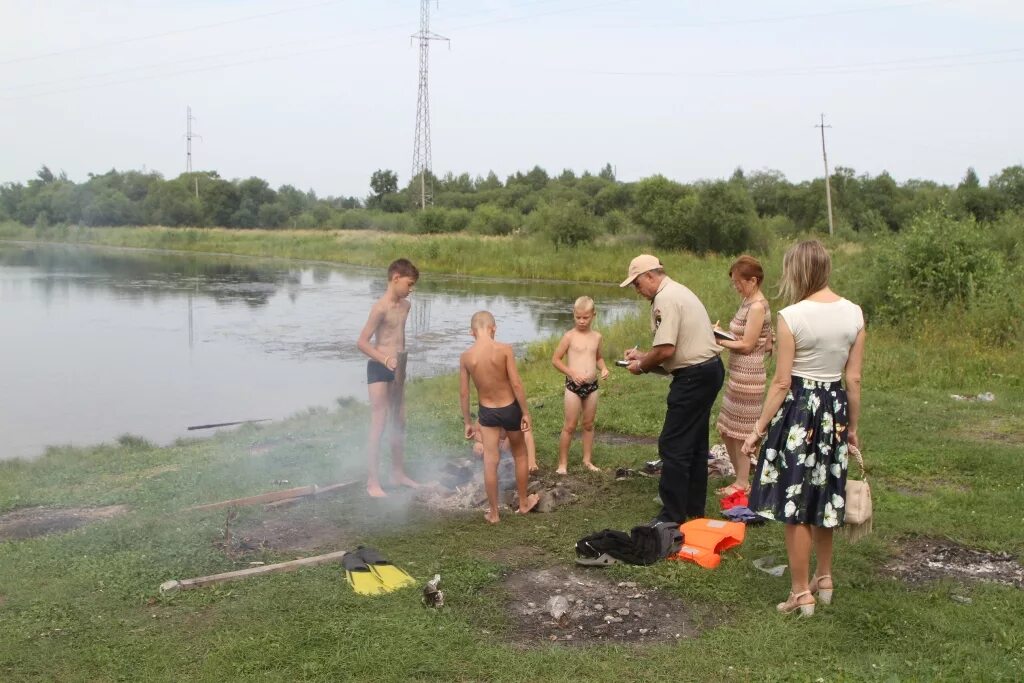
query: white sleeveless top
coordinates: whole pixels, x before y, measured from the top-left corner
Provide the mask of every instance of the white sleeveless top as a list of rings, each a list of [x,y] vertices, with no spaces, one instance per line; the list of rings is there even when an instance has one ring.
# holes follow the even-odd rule
[[[794,376],[816,381],[831,382],[840,380],[847,361],[850,349],[864,325],[863,313],[860,307],[844,298],[828,303],[804,300],[782,309],[778,314],[783,318],[794,335],[796,350],[792,371]]]

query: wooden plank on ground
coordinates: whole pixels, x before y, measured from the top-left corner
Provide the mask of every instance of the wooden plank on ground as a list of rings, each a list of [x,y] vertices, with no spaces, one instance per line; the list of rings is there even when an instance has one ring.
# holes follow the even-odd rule
[[[355,480],[321,487],[316,487],[316,490],[312,495],[298,496],[271,502],[264,505],[264,510],[273,510],[292,506],[308,499],[352,487],[362,483],[362,480]]]
[[[218,502],[193,506],[184,509],[188,511],[212,510],[227,507],[267,503],[284,499],[311,495],[315,493],[317,487],[313,485],[298,487]]]
[[[241,580],[257,576],[275,573],[286,572],[334,561],[339,561],[346,555],[348,551],[337,551],[331,553],[280,563],[255,567],[224,573],[181,580],[172,580],[164,582],[160,587],[160,593],[165,594],[175,593],[180,590],[187,590],[220,583]]]

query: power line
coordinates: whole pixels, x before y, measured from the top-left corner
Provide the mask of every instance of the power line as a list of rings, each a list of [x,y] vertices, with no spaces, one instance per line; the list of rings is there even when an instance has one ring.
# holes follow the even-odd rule
[[[1006,55],[1024,52],[1024,48],[1012,48],[1003,50],[954,54],[892,60],[813,66],[796,66],[710,71],[637,71],[615,70],[583,70],[563,69],[562,72],[593,75],[632,77],[730,77],[735,76],[802,75],[873,73],[881,73],[893,71],[920,70],[1009,63],[1024,60],[1024,55],[1005,59],[954,61],[967,57]],[[933,63],[913,64],[913,62],[944,62],[948,63]]]
[[[303,50],[288,55],[264,56],[259,58],[197,68],[106,83],[91,84],[51,91],[31,93],[21,97],[0,98],[8,100],[23,99],[120,84],[129,83],[164,77],[289,58],[349,47],[377,44],[389,41],[391,37],[340,45],[334,42],[339,36],[344,38],[345,34],[333,34],[313,42],[331,42],[328,47]],[[133,66],[102,72],[47,81],[0,87],[0,91],[12,91],[71,82],[83,79],[98,79],[125,73],[155,69],[232,56],[301,44],[308,48],[312,42],[307,38],[215,53],[143,66]],[[469,29],[490,25],[530,19],[551,13],[543,13],[495,20],[467,25]],[[408,28],[409,21],[369,29],[363,32],[346,35],[354,37],[361,35]],[[556,0],[531,0],[512,6],[517,9],[540,4],[548,4]],[[479,12],[452,15],[453,18],[477,16]],[[577,11],[583,8],[574,8],[570,10],[560,10],[556,12]]]
[[[883,73],[891,71],[917,70],[994,65],[1020,62],[1024,57],[976,61],[954,61],[944,64],[923,64],[901,67],[897,65],[913,62],[923,62],[961,59],[965,57],[1005,55],[1024,52],[1024,48],[1009,49],[882,61],[803,67],[796,66],[709,72],[683,71],[642,71],[565,69],[557,70],[566,73],[618,77],[732,77],[777,75],[800,76],[833,73],[838,75],[861,73]],[[101,83],[1,98],[0,101],[13,101],[152,80],[252,64],[289,59],[345,48],[382,43],[388,39],[374,39],[282,54],[179,70],[151,76],[143,76]],[[456,26],[454,30],[466,30],[605,6],[623,4],[620,0],[595,4],[585,8],[565,9]],[[157,68],[196,61],[200,58],[191,58],[143,68]],[[98,78],[128,71],[132,68],[86,77]],[[249,48],[238,52],[244,53],[265,48]],[[293,41],[279,46],[302,42],[308,46],[309,41]],[[391,26],[371,31],[390,30]],[[236,52],[226,52],[219,55],[227,56]],[[522,5],[539,4],[533,1]],[[404,27],[407,22],[393,27]]]
[[[36,81],[10,86],[0,86],[0,90],[8,91],[71,82],[81,79],[93,79],[123,73],[157,68],[254,52],[262,52],[270,49],[291,46],[298,44],[308,47],[311,43],[309,36],[294,40],[260,45],[239,49],[231,50],[142,66],[131,66],[98,73],[73,76],[47,81]],[[397,29],[408,29],[411,22],[402,22],[368,29],[358,34],[329,34],[313,42],[331,42],[338,39],[366,33],[375,33]],[[540,4],[548,4],[559,0],[530,0],[513,6],[515,9]],[[470,17],[480,15],[479,11],[452,15],[451,18]],[[50,54],[62,54],[72,52],[78,48]],[[198,29],[185,29],[180,32]],[[505,20],[496,20],[496,24]]]
[[[72,48],[34,55],[0,61],[0,65],[5,65],[28,62],[91,50],[122,45],[175,35],[215,28],[238,23],[316,8],[349,0],[327,0],[327,1],[265,13],[246,16],[214,23],[140,36],[133,36],[106,42]]]
[[[672,23],[665,22],[652,25],[618,25],[606,27],[599,26],[590,28],[612,28],[616,30],[648,30],[652,28],[674,29],[681,28],[703,28],[707,27],[772,23],[782,23],[786,22],[857,14],[861,14],[909,8],[932,4],[947,4],[952,0],[918,0],[920,1],[891,5],[883,5],[870,7],[854,8],[799,14],[774,16],[745,19],[731,19],[696,22]]]

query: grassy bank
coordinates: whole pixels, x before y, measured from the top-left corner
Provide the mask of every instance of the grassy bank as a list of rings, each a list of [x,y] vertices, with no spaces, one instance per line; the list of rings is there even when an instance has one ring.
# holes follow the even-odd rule
[[[735,297],[726,274],[733,257],[720,255],[696,256],[687,252],[667,251],[623,237],[589,245],[556,249],[544,238],[515,236],[483,237],[469,234],[411,235],[369,231],[195,229],[153,227],[131,228],[94,228],[70,227],[32,228],[9,222],[0,224],[0,240],[16,240],[308,260],[380,268],[400,257],[410,258],[428,279],[432,274],[605,283],[619,283],[630,259],[638,253],[654,251],[661,259],[669,273],[699,294],[713,317],[726,320],[735,308]],[[966,333],[982,343],[997,344],[1009,349],[1021,347],[1019,303],[1001,298],[1001,292],[991,292],[984,305],[915,306],[904,318],[897,319],[897,331],[912,329],[915,341],[929,346],[974,344],[963,338]],[[832,283],[837,290],[857,302],[876,296],[877,283],[903,277],[873,263],[880,248],[837,240],[829,245],[834,255]],[[766,294],[774,296],[781,267],[781,255],[788,243],[780,242],[760,256],[766,269]],[[928,283],[904,284],[907,292],[929,291]],[[866,309],[870,323],[876,330],[886,323]],[[927,261],[937,260],[937,272],[945,266],[942,254],[925,257]],[[955,372],[956,366],[943,369],[927,368],[927,372]],[[999,282],[1013,282],[1016,277],[1007,273]],[[911,357],[905,360],[919,364],[921,360]]]
[[[746,542],[714,571],[677,563],[593,570],[614,582],[629,581],[678,597],[701,626],[699,635],[675,643],[643,647],[523,645],[507,606],[503,577],[525,568],[570,567],[574,540],[596,529],[630,527],[655,513],[656,481],[579,473],[579,445],[574,445],[572,484],[583,498],[553,514],[504,519],[498,529],[484,525],[479,512],[432,514],[398,499],[379,504],[353,492],[279,512],[245,507],[231,523],[234,537],[275,534],[286,541],[275,547],[224,552],[225,512],[183,512],[188,505],[273,489],[283,479],[293,486],[358,476],[359,446],[365,441],[366,408],[358,403],[161,449],[134,440],[90,449],[54,449],[38,461],[0,463],[0,512],[30,506],[127,505],[127,514],[68,533],[0,543],[0,678],[6,681],[55,680],[665,680],[1019,680],[1024,666],[1024,591],[1012,587],[948,580],[911,584],[895,576],[885,566],[920,535],[1020,556],[1024,489],[1017,474],[1024,435],[1024,365],[1019,357],[967,343],[912,350],[905,336],[882,331],[869,341],[862,437],[871,466],[877,518],[875,534],[857,545],[838,543],[835,604],[807,621],[781,617],[772,608],[788,589],[788,578],[772,578],[752,568],[751,559],[784,553],[778,525],[750,529]],[[379,546],[421,581],[440,572],[448,602],[441,612],[421,608],[416,589],[371,599],[354,596],[335,565],[162,597],[156,589],[161,582],[353,547],[360,542]],[[442,458],[463,453],[455,378],[442,377],[411,384],[409,450],[415,469],[426,474]],[[663,379],[615,373],[604,385],[598,430],[639,435],[657,433],[667,386]],[[550,344],[537,344],[523,364],[543,466],[553,468],[561,419],[560,383],[547,362]],[[655,455],[651,445],[598,443],[595,460],[604,467],[635,466]],[[644,329],[639,321],[627,321],[607,332],[609,353],[631,345]],[[996,393],[993,403],[955,402],[948,395],[983,392]]]
[[[151,227],[129,228],[61,228],[35,229],[8,223],[0,227],[0,239],[38,240],[120,247],[164,249],[326,261],[364,266],[385,266],[397,257],[410,258],[422,271],[477,276],[605,282],[621,278],[618,274],[641,247],[623,244],[555,249],[547,240],[510,237],[484,237],[466,234],[444,235],[413,235],[365,231],[191,229]],[[683,266],[700,259],[680,254],[672,264]]]

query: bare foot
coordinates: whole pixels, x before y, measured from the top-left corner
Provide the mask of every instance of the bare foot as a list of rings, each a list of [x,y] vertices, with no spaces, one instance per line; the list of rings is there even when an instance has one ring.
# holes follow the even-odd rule
[[[531,494],[526,498],[525,505],[521,504],[516,514],[528,514],[539,502],[539,494]]]
[[[601,470],[600,468],[596,466],[591,462],[583,462],[584,466],[589,470],[595,472],[600,472]]]
[[[423,485],[413,480],[404,473],[392,474],[391,480],[393,484],[413,488],[419,488]]]
[[[380,487],[379,483],[368,483],[366,489],[369,496],[373,498],[385,498],[389,495]]]
[[[528,471],[531,474],[535,474],[539,472],[540,470],[539,466],[535,464],[529,466]]]
[[[567,469],[565,468],[559,468],[556,470],[556,474],[561,475],[567,475]]]
[[[487,522],[491,524],[498,524],[500,520],[498,512],[487,511],[484,516]]]

